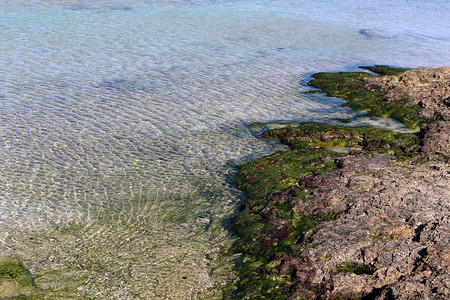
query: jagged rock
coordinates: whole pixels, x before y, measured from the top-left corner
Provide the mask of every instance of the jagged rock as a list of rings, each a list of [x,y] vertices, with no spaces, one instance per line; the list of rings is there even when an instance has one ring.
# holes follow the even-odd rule
[[[385,76],[369,78],[365,78],[368,89],[372,86],[379,86],[385,93],[387,100],[397,100],[406,99],[409,106],[419,104],[421,108],[419,115],[424,118],[432,120],[445,120],[450,121],[450,67],[444,67],[431,69],[431,68],[409,70],[398,76]]]
[[[423,137],[420,150],[426,154],[429,159],[433,159],[440,160],[447,162],[450,160],[450,121],[441,121],[434,123],[425,125],[421,128],[421,132]]]

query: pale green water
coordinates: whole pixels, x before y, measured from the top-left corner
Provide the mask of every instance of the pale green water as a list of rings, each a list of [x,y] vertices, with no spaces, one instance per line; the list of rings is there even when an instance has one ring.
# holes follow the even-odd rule
[[[449,11],[449,1],[373,1],[369,4],[355,1],[250,1],[3,1],[0,5],[0,173],[0,254],[19,256],[35,275],[37,284],[43,288],[61,289],[70,284],[76,284],[78,294],[97,299],[193,299],[209,293],[234,278],[231,259],[219,258],[219,253],[233,241],[223,224],[239,202],[240,193],[226,182],[234,171],[234,164],[272,152],[280,146],[257,139],[245,125],[253,121],[292,120],[327,120],[352,116],[352,111],[339,107],[340,101],[306,97],[300,84],[314,71],[350,69],[361,64],[382,63],[409,67],[445,65],[449,63],[450,25],[445,21]],[[399,128],[397,124],[388,120],[361,119],[362,123]]]

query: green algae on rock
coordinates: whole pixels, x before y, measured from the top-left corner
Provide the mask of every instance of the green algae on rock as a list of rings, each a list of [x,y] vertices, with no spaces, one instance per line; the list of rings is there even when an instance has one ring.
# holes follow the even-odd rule
[[[366,72],[339,72],[335,73],[317,73],[311,76],[314,78],[307,84],[320,90],[309,92],[313,93],[318,92],[323,92],[330,96],[342,98],[347,101],[346,105],[355,110],[366,111],[372,116],[381,117],[389,117],[397,120],[414,129],[419,127],[428,121],[418,115],[421,106],[417,104],[412,105],[405,99],[392,100],[388,101],[385,96],[385,93],[379,88],[375,86],[367,86],[366,78],[372,78],[377,76]],[[395,68],[380,65],[360,67],[381,75],[398,75],[408,70],[404,68]]]
[[[329,95],[347,99],[353,108],[365,110],[376,116],[388,116],[404,122],[411,127],[433,122],[421,128],[421,134],[401,133],[376,128],[335,126],[307,122],[296,127],[292,122],[280,122],[268,125],[262,137],[279,139],[291,148],[240,166],[234,182],[248,198],[234,218],[233,229],[238,237],[233,250],[243,255],[238,267],[241,275],[240,279],[232,288],[224,299],[330,299],[371,298],[382,299],[392,294],[402,299],[422,299],[427,297],[448,299],[450,289],[443,284],[447,279],[443,268],[448,265],[448,235],[434,236],[435,226],[441,228],[448,227],[448,204],[444,199],[449,199],[450,193],[447,188],[450,178],[447,171],[450,158],[448,149],[450,112],[448,102],[450,68],[405,70],[381,66],[363,68],[385,76],[378,76],[361,72],[316,74],[312,82]],[[394,277],[407,279],[392,281]]]
[[[302,248],[318,246],[315,244],[309,245],[308,233],[323,222],[334,219],[334,213],[324,206],[318,205],[312,211],[297,211],[298,202],[305,202],[313,190],[318,188],[308,183],[323,175],[334,171],[339,168],[340,159],[344,154],[334,151],[335,148],[357,148],[359,153],[374,151],[392,154],[402,160],[412,156],[412,150],[417,140],[417,134],[393,132],[377,128],[336,126],[314,123],[306,123],[301,125],[269,130],[262,135],[266,138],[277,138],[284,144],[290,146],[291,150],[279,152],[241,165],[234,181],[237,187],[245,192],[246,201],[233,221],[233,230],[239,238],[233,248],[234,252],[244,253],[239,266],[241,277],[235,288],[225,299],[288,299],[294,282],[299,280],[284,266],[286,262],[298,256]]]
[[[35,294],[39,292],[39,291],[30,272],[26,269],[20,261],[16,259],[6,259],[1,261],[0,262],[0,296],[8,298],[19,296],[22,294]]]
[[[368,267],[364,265],[356,263],[345,263],[347,264],[342,264],[337,266],[338,270],[348,272],[353,273],[357,275],[361,275],[365,274],[368,275],[372,275],[374,272]]]
[[[397,68],[391,67],[384,65],[376,65],[374,66],[360,66],[359,68],[365,69],[373,72],[377,74],[382,76],[391,75],[399,75],[411,69],[407,68]]]
[[[4,258],[0,260],[0,299],[15,300],[27,299],[28,300],[55,299],[83,299],[87,300],[88,298],[76,296],[74,292],[68,290],[54,291],[47,289],[42,289],[37,286],[34,278],[31,273],[22,263],[18,258]]]
[[[346,148],[350,148],[360,149],[366,151],[372,151],[383,152],[396,155],[399,158],[405,158],[413,155],[413,151],[418,142],[418,135],[411,133],[406,134],[377,128],[365,127],[331,126],[317,123],[307,123],[297,127],[288,127],[266,131],[263,135],[264,138],[276,138],[280,139],[282,143],[296,149],[304,148],[309,150],[320,148],[327,149]]]

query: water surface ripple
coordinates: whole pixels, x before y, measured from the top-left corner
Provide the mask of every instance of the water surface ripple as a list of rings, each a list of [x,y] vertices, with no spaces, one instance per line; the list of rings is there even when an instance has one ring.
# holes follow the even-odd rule
[[[449,63],[450,25],[441,22],[449,12],[448,1],[373,1],[369,4],[349,5],[350,0],[332,4],[327,1],[131,1],[119,0],[83,1],[6,1],[0,4],[0,249],[0,256],[18,256],[33,273],[39,286],[57,290],[76,286],[76,293],[96,299],[191,299],[214,294],[219,286],[233,279],[232,260],[219,255],[233,240],[225,225],[242,195],[228,183],[236,164],[283,148],[274,142],[260,140],[247,125],[252,122],[281,120],[322,121],[355,116],[354,112],[340,106],[341,100],[305,95],[301,83],[316,71],[351,69],[360,64],[382,63],[405,66],[440,66]],[[401,125],[391,120],[361,118],[358,123],[401,129]]]

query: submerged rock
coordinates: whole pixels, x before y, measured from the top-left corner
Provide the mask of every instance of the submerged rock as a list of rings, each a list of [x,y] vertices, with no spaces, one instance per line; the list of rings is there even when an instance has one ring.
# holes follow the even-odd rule
[[[26,299],[62,299],[85,300],[88,298],[76,295],[75,287],[67,287],[60,290],[54,290],[41,288],[35,281],[35,277],[33,275],[18,258],[12,257],[2,257],[0,260],[0,295],[1,299],[15,299],[19,300]]]
[[[395,37],[395,36],[383,30],[377,29],[360,29],[358,32],[363,35],[370,38],[381,39],[390,39]]]

